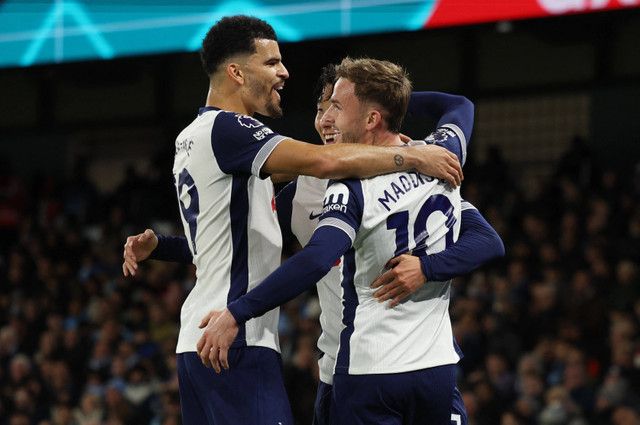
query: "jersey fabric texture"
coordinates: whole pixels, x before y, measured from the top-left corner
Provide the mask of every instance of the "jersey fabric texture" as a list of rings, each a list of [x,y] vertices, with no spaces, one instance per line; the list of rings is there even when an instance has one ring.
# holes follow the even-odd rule
[[[273,184],[269,178],[260,174],[260,169],[272,151],[285,137],[277,134],[253,117],[208,107],[200,109],[198,117],[179,134],[175,143],[174,178],[184,230],[196,267],[196,284],[183,304],[181,312],[181,326],[177,346],[177,353],[196,351],[196,345],[203,331],[197,327],[211,309],[220,309],[258,284],[280,265],[282,240],[275,209]],[[278,308],[250,321],[242,326],[233,346],[262,346],[279,350],[277,330]]]
[[[316,344],[324,356],[319,360],[319,376],[321,381],[327,384],[332,384],[334,367],[339,343],[338,337],[343,327],[341,321],[341,305],[342,291],[340,285],[342,278],[342,262],[338,261],[325,276],[318,281],[317,286],[318,298],[321,308],[320,321],[322,332]],[[300,176],[287,190],[295,190],[291,202],[291,231],[303,247],[309,242],[322,211],[324,195],[329,181],[308,176]]]
[[[343,306],[342,321],[345,326],[341,333],[335,374],[384,374],[405,372],[457,363],[460,357],[455,348],[449,315],[450,281],[428,283],[393,308],[388,308],[387,303],[379,303],[373,296],[372,282],[381,275],[388,260],[403,253],[420,251],[430,254],[437,253],[454,244],[458,237],[460,226],[461,202],[459,189],[452,189],[446,183],[414,171],[405,171],[360,180],[352,179],[338,181],[329,186],[324,198],[323,215],[318,225],[318,231],[326,225],[340,229],[352,240],[352,247],[343,255]]]

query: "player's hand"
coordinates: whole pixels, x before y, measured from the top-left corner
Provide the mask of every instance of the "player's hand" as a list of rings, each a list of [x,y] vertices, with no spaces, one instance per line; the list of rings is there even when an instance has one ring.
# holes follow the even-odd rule
[[[204,332],[197,344],[197,352],[203,363],[207,368],[212,366],[217,373],[221,372],[220,366],[225,369],[229,369],[228,355],[228,351],[239,331],[239,327],[235,319],[229,310],[225,308],[224,310],[211,310],[201,321],[199,328],[205,328]]]
[[[126,242],[124,245],[124,251],[123,255],[124,261],[122,267],[124,276],[135,275],[138,268],[138,262],[145,260],[149,257],[151,253],[158,245],[158,240],[153,230],[147,228],[145,232],[134,236],[128,236]]]
[[[384,267],[389,270],[373,282],[371,288],[381,288],[374,292],[373,296],[380,302],[391,300],[388,307],[391,308],[398,304],[403,299],[417,290],[425,284],[427,280],[421,269],[420,259],[415,256],[407,254],[403,254],[390,260]]]
[[[456,155],[441,146],[430,145],[424,146],[416,146],[416,149],[421,149],[423,153],[421,165],[418,167],[418,171],[426,175],[445,180],[450,186],[455,188],[459,186],[464,178],[461,166]]]

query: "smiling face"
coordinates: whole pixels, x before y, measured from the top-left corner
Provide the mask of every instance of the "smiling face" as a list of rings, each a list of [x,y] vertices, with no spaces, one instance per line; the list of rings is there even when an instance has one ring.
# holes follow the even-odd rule
[[[272,118],[278,118],[282,116],[282,110],[280,104],[281,99],[278,91],[284,87],[284,81],[289,77],[289,73],[283,64],[277,41],[265,39],[256,39],[256,53],[250,55],[244,67],[246,82],[246,101],[253,111]]]
[[[317,104],[317,111],[314,123],[315,128],[324,144],[334,144],[335,142],[334,138],[336,131],[334,128],[332,123],[327,121],[323,121],[324,116],[331,104],[331,96],[333,89],[333,84],[327,84],[323,90],[321,99]]]
[[[347,79],[341,78],[335,84],[333,94],[331,98],[331,105],[325,114],[322,120],[323,124],[331,125],[335,128],[336,132],[334,139],[336,143],[361,143],[365,142],[367,111],[366,105],[362,104],[356,96],[354,91],[356,85]]]

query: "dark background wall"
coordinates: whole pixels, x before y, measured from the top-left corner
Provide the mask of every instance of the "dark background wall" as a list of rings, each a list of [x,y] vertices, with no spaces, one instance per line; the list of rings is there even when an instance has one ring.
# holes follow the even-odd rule
[[[391,60],[406,66],[417,90],[439,90],[466,95],[476,103],[476,125],[470,153],[483,161],[490,146],[499,146],[523,184],[548,170],[576,136],[581,136],[606,164],[634,165],[640,156],[640,8],[621,11],[464,27],[282,44],[280,49],[291,75],[283,94],[284,119],[265,121],[280,133],[315,142],[317,137],[311,124],[315,106],[311,91],[321,67],[349,55]],[[168,159],[176,133],[191,120],[205,100],[208,83],[196,53],[178,54],[0,70],[1,101],[0,126],[0,152],[19,173],[68,173],[79,157],[90,159],[90,173],[104,191],[114,188],[122,178],[122,170],[130,164],[145,172]],[[412,136],[418,136],[433,124],[408,121],[404,129]]]

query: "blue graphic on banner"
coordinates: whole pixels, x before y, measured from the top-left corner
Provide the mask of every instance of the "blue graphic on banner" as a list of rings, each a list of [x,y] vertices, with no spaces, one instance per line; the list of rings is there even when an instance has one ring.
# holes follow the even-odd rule
[[[295,42],[303,40],[339,37],[363,34],[419,30],[431,15],[438,0],[345,0],[323,1],[283,0],[231,0],[216,2],[201,0],[112,0],[108,1],[86,0],[52,0],[48,1],[6,0],[0,6],[0,67],[15,67],[83,60],[108,59],[116,57],[189,51],[197,51],[209,28],[223,16],[243,14],[259,17],[273,26],[281,42]]]

